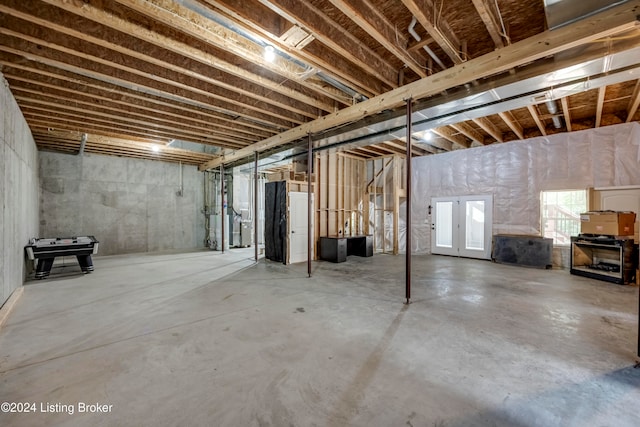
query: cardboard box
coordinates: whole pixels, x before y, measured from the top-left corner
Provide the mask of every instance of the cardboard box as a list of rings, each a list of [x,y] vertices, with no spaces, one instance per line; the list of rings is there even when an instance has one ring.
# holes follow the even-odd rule
[[[616,236],[633,236],[636,214],[632,212],[596,211],[592,211],[580,214],[581,224],[581,234],[588,234],[605,235]]]

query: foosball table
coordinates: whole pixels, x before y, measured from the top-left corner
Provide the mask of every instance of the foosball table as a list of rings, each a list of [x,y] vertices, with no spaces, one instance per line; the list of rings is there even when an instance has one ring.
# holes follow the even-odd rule
[[[99,243],[94,236],[81,236],[77,237],[55,238],[31,238],[28,245],[24,247],[29,260],[37,260],[37,264],[35,276],[36,279],[43,279],[49,276],[53,264],[56,257],[69,256],[75,256],[77,259],[83,273],[87,274],[94,270],[93,263],[91,257],[92,254],[97,254]]]

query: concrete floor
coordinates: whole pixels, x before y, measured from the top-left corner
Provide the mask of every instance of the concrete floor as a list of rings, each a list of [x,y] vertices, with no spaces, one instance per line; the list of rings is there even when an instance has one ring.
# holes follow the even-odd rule
[[[27,283],[23,296],[0,334],[0,401],[36,403],[36,413],[0,413],[0,426],[387,426],[640,426],[640,369],[636,369],[637,289],[569,275],[567,271],[530,269],[435,255],[414,257],[413,304],[404,306],[404,258],[382,255],[366,258],[350,257],[346,264],[314,263],[314,277],[306,278],[306,264],[285,267],[265,260],[254,266],[250,250],[234,250],[224,255],[212,252],[104,257],[95,258],[96,272],[83,277],[72,261],[45,281]],[[107,413],[79,413],[80,403],[112,405]]]

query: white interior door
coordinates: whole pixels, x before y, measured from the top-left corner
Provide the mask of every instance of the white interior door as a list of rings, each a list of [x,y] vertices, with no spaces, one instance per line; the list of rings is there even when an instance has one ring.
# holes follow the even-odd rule
[[[289,263],[307,262],[307,240],[308,220],[307,216],[308,208],[307,192],[289,192]],[[313,259],[314,244],[312,244],[311,248],[312,252],[311,255]],[[312,217],[312,231],[313,229],[313,215]],[[313,205],[313,194],[312,196],[312,207]]]
[[[452,255],[483,259],[490,259],[491,253],[492,227],[492,195],[482,195],[479,196],[445,197],[432,199],[432,227],[431,250],[432,254]]]

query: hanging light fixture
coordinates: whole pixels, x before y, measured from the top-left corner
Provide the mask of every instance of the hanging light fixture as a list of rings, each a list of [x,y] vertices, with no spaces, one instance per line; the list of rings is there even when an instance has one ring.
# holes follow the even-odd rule
[[[264,56],[265,60],[269,62],[273,62],[275,59],[276,54],[275,51],[274,47],[270,45],[266,45],[264,51]]]

